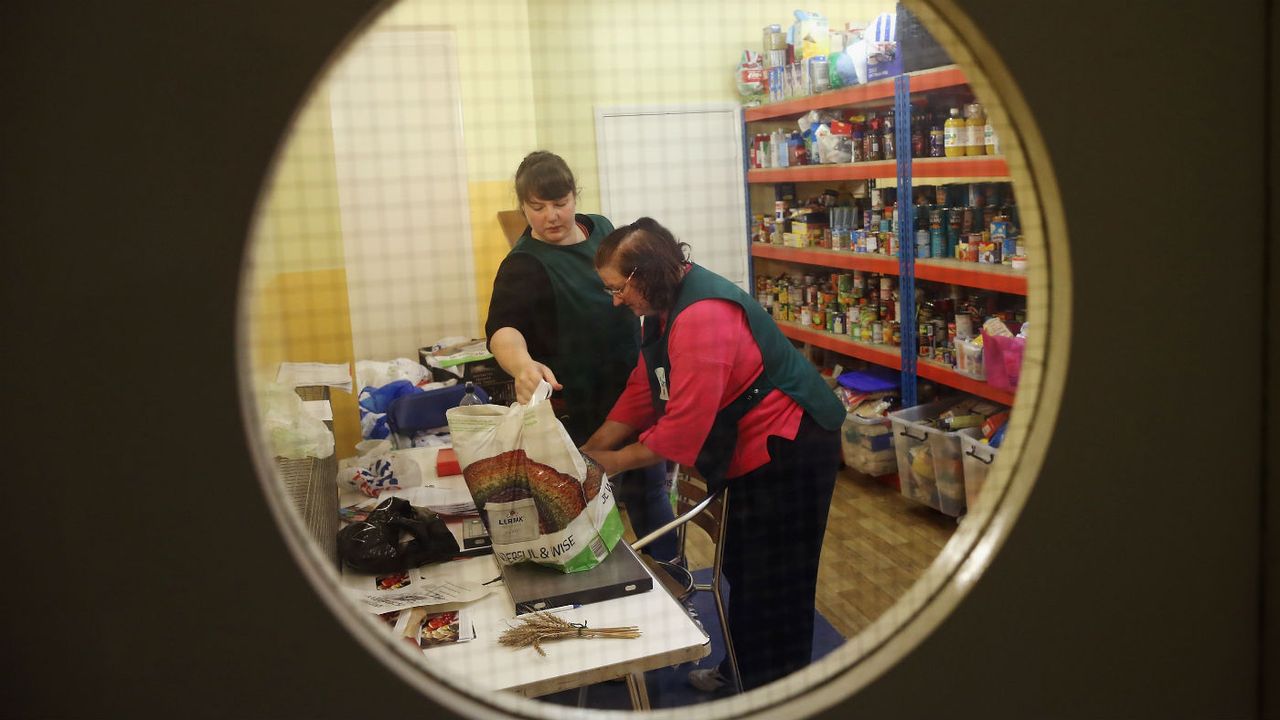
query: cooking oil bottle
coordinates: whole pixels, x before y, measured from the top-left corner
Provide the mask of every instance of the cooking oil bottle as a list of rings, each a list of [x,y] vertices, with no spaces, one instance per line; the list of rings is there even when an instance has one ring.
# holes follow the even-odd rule
[[[966,155],[966,143],[961,135],[967,130],[965,122],[961,117],[959,108],[950,108],[948,119],[944,122],[944,145],[946,157],[961,157]]]
[[[965,154],[969,156],[985,155],[986,151],[984,133],[986,122],[985,112],[979,103],[974,102],[967,106],[967,117],[965,121]]]

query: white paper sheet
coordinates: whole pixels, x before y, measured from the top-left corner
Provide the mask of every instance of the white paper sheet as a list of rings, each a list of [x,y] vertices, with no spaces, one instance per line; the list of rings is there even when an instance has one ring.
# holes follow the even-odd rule
[[[349,366],[345,363],[331,364],[312,362],[285,362],[280,365],[275,382],[291,387],[315,385],[324,385],[344,390],[349,393],[353,390]]]
[[[428,581],[418,578],[403,589],[380,591],[351,591],[352,596],[370,612],[378,614],[415,607],[421,607],[464,603],[474,601],[488,594],[489,588],[474,582],[439,580]]]

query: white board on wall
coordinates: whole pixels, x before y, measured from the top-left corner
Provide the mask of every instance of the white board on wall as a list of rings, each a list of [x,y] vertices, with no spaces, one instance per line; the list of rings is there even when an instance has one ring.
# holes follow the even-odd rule
[[[451,31],[375,30],[362,36],[336,66],[328,87],[354,353],[357,359],[389,360],[399,357],[418,358],[417,349],[448,336],[472,336],[477,326],[471,235],[456,51]]]
[[[692,105],[596,107],[596,132],[602,212],[618,227],[645,215],[654,218],[692,248],[692,259],[751,292],[748,281],[748,236],[740,106],[731,103]]]

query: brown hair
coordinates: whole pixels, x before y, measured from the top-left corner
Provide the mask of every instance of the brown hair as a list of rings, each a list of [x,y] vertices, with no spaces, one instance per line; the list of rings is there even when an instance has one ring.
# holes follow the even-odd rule
[[[540,150],[528,154],[519,165],[515,177],[515,192],[520,203],[528,202],[535,198],[548,201],[557,200],[571,193],[576,195],[578,191],[572,171],[561,157],[551,152]]]
[[[688,262],[690,246],[680,241],[666,228],[651,218],[643,217],[630,224],[617,228],[604,239],[597,250],[594,261],[597,269],[613,265],[621,275],[631,275],[631,284],[639,288],[650,305],[657,311],[666,311],[672,307],[684,274],[684,265]]]

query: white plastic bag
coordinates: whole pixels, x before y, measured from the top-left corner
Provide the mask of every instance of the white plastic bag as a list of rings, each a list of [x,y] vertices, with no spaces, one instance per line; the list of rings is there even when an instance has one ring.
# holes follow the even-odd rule
[[[370,497],[378,497],[381,492],[416,487],[421,484],[421,471],[416,463],[397,454],[389,440],[366,440],[356,444],[358,456],[344,459],[339,462],[337,482],[345,487],[357,490]]]
[[[567,573],[587,570],[601,563],[622,536],[622,525],[610,485],[599,466],[583,457],[547,402],[551,387],[542,382],[529,405],[477,405],[454,407],[446,412],[454,447],[469,489],[493,542],[494,555],[500,563],[536,562]]]
[[[334,454],[334,438],[324,422],[307,412],[301,399],[291,387],[271,382],[267,387],[265,403],[264,426],[270,438],[274,454],[288,459],[301,459],[307,457],[324,458]]]

